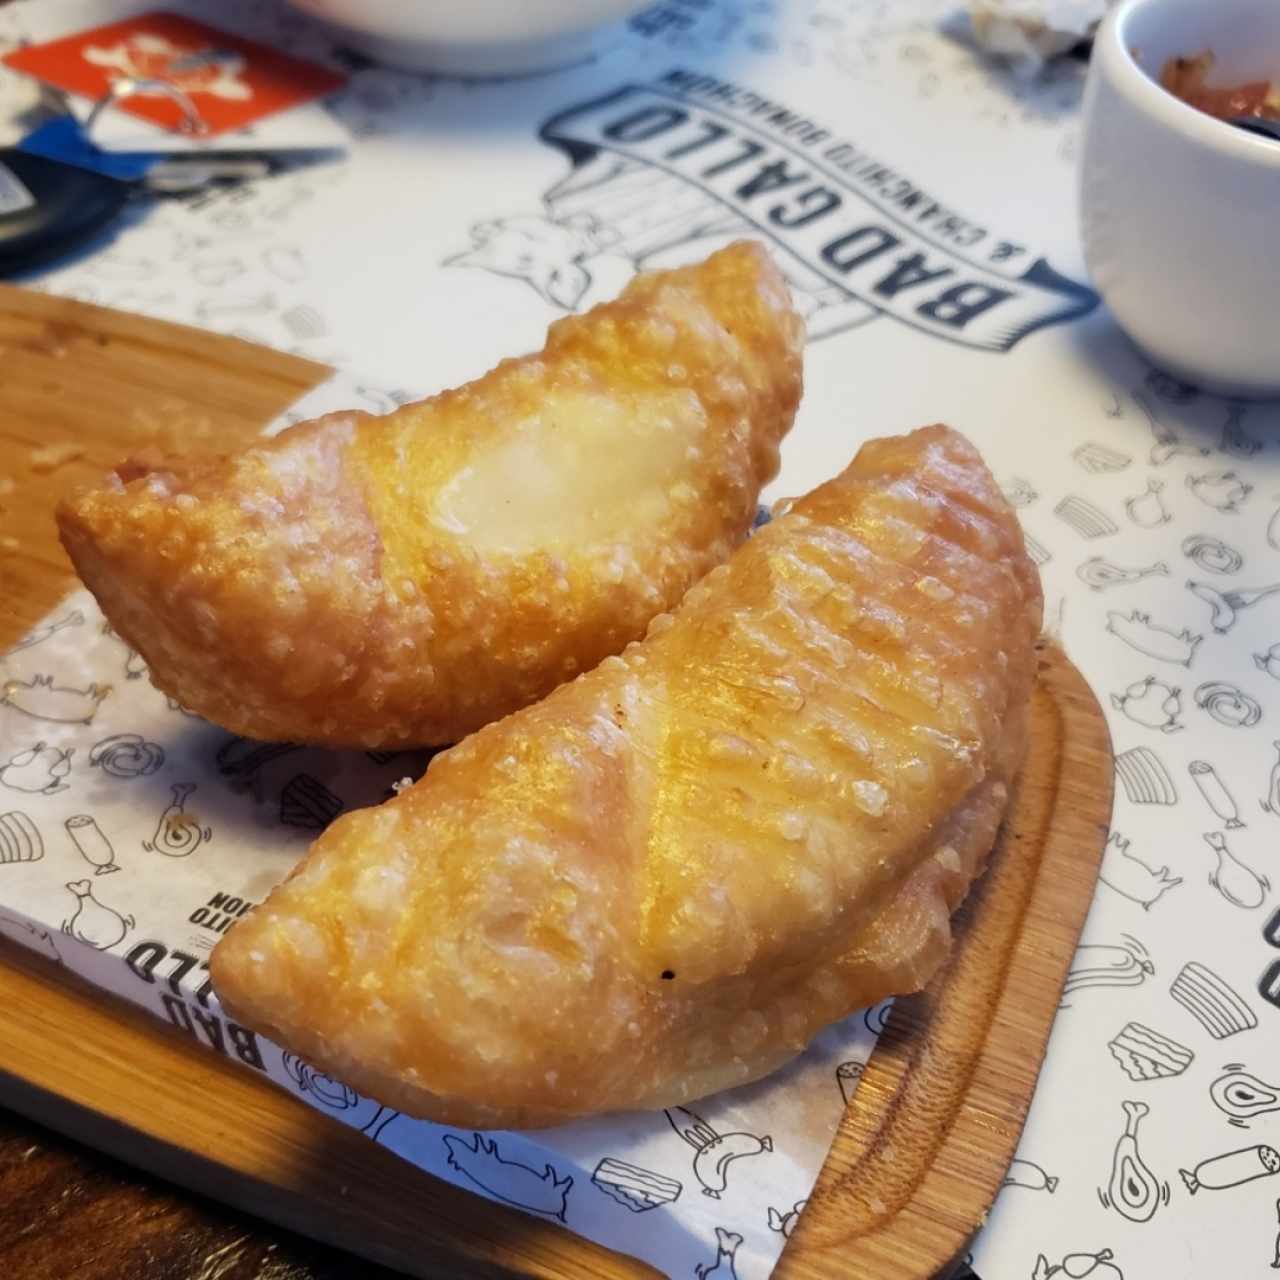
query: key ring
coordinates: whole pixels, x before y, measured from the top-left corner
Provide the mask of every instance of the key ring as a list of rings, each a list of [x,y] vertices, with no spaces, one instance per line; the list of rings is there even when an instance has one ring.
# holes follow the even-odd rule
[[[175,85],[165,80],[124,77],[114,83],[106,94],[95,102],[84,124],[83,131],[86,138],[90,140],[94,126],[103,114],[127,98],[141,94],[166,96],[176,103],[183,113],[183,119],[179,127],[181,133],[200,135],[207,133],[208,127],[190,97]]]

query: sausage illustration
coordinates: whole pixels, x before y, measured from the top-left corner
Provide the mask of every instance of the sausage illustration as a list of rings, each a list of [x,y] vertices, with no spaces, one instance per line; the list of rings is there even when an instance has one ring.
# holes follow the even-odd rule
[[[1260,1144],[1203,1160],[1192,1170],[1180,1169],[1179,1173],[1191,1196],[1203,1189],[1223,1190],[1280,1172],[1280,1152],[1268,1145]]]

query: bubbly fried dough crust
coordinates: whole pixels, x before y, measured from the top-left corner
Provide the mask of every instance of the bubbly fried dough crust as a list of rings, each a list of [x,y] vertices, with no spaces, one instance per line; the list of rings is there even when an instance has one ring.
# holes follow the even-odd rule
[[[1024,749],[1042,599],[1017,521],[973,447],[949,428],[935,427],[866,445],[845,473],[801,499],[689,592],[676,614],[655,620],[646,639],[550,696],[435,758],[421,782],[383,806],[342,817],[320,838],[295,873],[216,947],[211,964],[216,991],[232,1014],[361,1090],[410,1114],[475,1127],[542,1126],[595,1112],[673,1105],[760,1077],[800,1051],[823,1026],[886,995],[920,987],[940,964],[949,943],[948,916],[986,860]]]
[[[107,485],[71,498],[57,512],[63,544],[117,632],[145,658],[155,684],[187,707],[239,734],[267,739],[365,747],[447,743],[534,700],[623,647],[741,541],[752,523],[760,487],[777,472],[778,444],[791,425],[800,394],[803,329],[779,273],[761,247],[742,241],[689,268],[638,276],[617,300],[551,325],[543,352],[503,362],[478,381],[382,417],[346,412],[300,424],[233,457],[124,464]]]

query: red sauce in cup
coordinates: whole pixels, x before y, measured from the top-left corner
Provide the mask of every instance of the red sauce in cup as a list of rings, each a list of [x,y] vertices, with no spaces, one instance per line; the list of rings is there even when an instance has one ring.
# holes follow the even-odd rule
[[[1272,120],[1280,120],[1280,89],[1267,80],[1254,81],[1227,87],[1211,87],[1206,82],[1214,62],[1213,52],[1205,51],[1193,57],[1176,57],[1168,60],[1161,71],[1160,82],[1164,88],[1191,106],[1219,119],[1228,120],[1233,118],[1250,116]]]

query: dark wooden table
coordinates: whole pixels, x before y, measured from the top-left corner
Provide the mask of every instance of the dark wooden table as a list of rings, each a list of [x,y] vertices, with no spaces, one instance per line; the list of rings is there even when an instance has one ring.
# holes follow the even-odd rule
[[[0,1274],[7,1280],[216,1280],[394,1280],[398,1274],[338,1250],[320,1245],[177,1188],[54,1133],[0,1107]],[[980,1280],[968,1267],[961,1267],[949,1280]]]
[[[395,1273],[334,1249],[317,1244],[177,1188],[69,1140],[0,1107],[0,1275],[10,1280],[218,1280],[394,1280]]]

